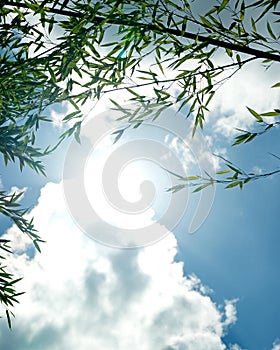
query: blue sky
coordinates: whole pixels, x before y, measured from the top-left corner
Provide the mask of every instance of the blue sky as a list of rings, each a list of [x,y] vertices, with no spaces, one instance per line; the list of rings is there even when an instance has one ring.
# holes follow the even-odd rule
[[[27,188],[21,204],[31,207],[39,233],[45,241],[41,254],[35,253],[31,243],[4,218],[0,218],[1,234],[12,239],[15,254],[8,257],[9,267],[17,275],[26,277],[19,283],[19,289],[26,291],[15,310],[16,318],[13,322],[13,331],[9,330],[3,319],[0,325],[0,350],[87,349],[196,350],[280,350],[280,300],[279,210],[280,198],[279,175],[247,184],[242,191],[217,186],[213,202],[206,203],[211,210],[196,232],[189,234],[188,230],[196,208],[203,208],[198,204],[199,194],[188,194],[188,206],[184,216],[176,227],[164,227],[159,218],[167,205],[173,219],[184,204],[180,193],[173,194],[164,192],[167,185],[176,180],[157,167],[162,159],[152,159],[153,165],[149,168],[145,162],[139,163],[122,179],[123,197],[141,198],[141,181],[150,179],[157,192],[151,208],[152,217],[140,217],[139,221],[151,220],[160,233],[170,231],[166,237],[144,248],[127,250],[114,248],[98,243],[78,227],[63,193],[63,170],[67,154],[69,159],[69,140],[45,160],[47,177],[40,176],[25,168],[21,174],[16,163],[5,167],[1,160],[1,181],[4,188]],[[219,90],[211,103],[205,130],[197,144],[189,138],[189,123],[183,128],[175,122],[168,124],[168,133],[157,124],[128,132],[116,145],[112,146],[112,138],[103,135],[105,141],[92,150],[94,160],[88,177],[95,183],[106,156],[117,154],[118,147],[141,151],[152,139],[156,143],[148,149],[147,159],[160,144],[173,153],[187,175],[193,175],[199,167],[203,168],[209,165],[205,143],[213,153],[219,153],[249,171],[264,172],[279,168],[279,161],[268,153],[279,154],[279,129],[274,130],[246,145],[231,147],[237,128],[253,128],[254,120],[246,110],[245,104],[263,113],[280,104],[279,88],[273,90],[269,87],[279,81],[277,65],[265,72],[258,62],[246,67]],[[48,111],[54,122],[41,128],[38,135],[39,144],[46,146],[55,142],[61,132],[59,121],[66,114],[69,105],[51,107]],[[115,216],[114,207],[108,216],[96,188],[91,188],[91,201],[105,217],[93,222],[93,229],[102,237],[105,221],[117,220],[119,225],[127,225],[127,220]],[[88,119],[98,117],[102,111],[108,110],[108,100],[101,100]],[[187,149],[177,142],[178,129],[191,146]],[[113,97],[124,103],[126,95],[117,92]],[[73,167],[80,166],[79,159],[73,156]],[[142,148],[131,144],[142,141]]]
[[[17,235],[14,229],[10,228],[7,235],[16,237],[18,252],[11,261],[16,273],[26,275],[21,287],[28,292],[16,310],[13,332],[7,330],[6,324],[2,321],[0,343],[2,348],[17,349],[20,343],[23,349],[52,348],[55,342],[72,350],[77,346],[71,337],[64,338],[72,328],[81,326],[74,316],[68,325],[67,318],[71,309],[74,315],[84,312],[85,316],[83,328],[86,340],[82,345],[86,350],[91,342],[91,334],[86,325],[94,324],[94,313],[99,313],[99,321],[105,324],[98,331],[100,339],[94,343],[105,348],[114,345],[125,350],[131,343],[122,332],[112,335],[112,320],[125,332],[132,317],[134,323],[131,331],[137,339],[146,339],[143,346],[149,349],[155,342],[176,349],[207,349],[202,340],[202,333],[210,349],[266,349],[277,349],[277,339],[279,335],[279,245],[279,224],[278,220],[279,196],[279,178],[275,176],[249,184],[241,191],[237,189],[225,190],[221,187],[217,188],[210,214],[198,231],[191,235],[187,231],[198,194],[189,196],[190,208],[181,222],[168,237],[148,248],[129,251],[109,248],[92,241],[79,230],[67,212],[59,183],[61,179],[65,154],[69,141],[46,161],[49,177],[43,178],[25,169],[21,175],[14,165],[2,169],[2,182],[5,187],[28,187],[22,204],[35,206],[33,213],[40,232],[47,242],[42,248],[42,254],[29,257],[23,253],[23,247],[28,250],[32,249],[29,242]],[[229,159],[249,170],[257,166],[262,169],[270,170],[279,167],[277,159],[270,156],[268,152],[278,153],[279,143],[276,130],[249,144],[230,148],[230,137],[216,134],[213,138],[219,138],[218,148],[225,150]],[[59,134],[59,129],[50,125],[42,129],[40,137],[47,143]],[[148,327],[143,320],[152,302],[159,302],[158,309],[150,313],[154,323]],[[110,299],[116,308],[109,318],[104,316],[106,308],[110,308]],[[215,340],[207,338],[206,327],[214,328]],[[161,339],[162,327],[166,327],[171,339]],[[191,340],[188,333],[191,329],[200,336],[199,340]],[[216,119],[211,119],[205,135],[215,128]],[[51,304],[60,314],[47,316]],[[197,320],[198,324],[206,322],[206,326],[201,325],[191,328],[188,324]],[[120,320],[119,312],[123,307],[127,320]],[[193,310],[189,316],[181,314],[180,310]],[[9,226],[6,221],[1,221],[3,230]],[[175,329],[171,328],[168,320],[176,322]],[[76,296],[68,295],[70,289]],[[191,307],[182,306],[186,301]],[[93,328],[92,338],[97,337]],[[111,341],[105,342],[106,335]],[[72,261],[70,269],[66,265]],[[134,327],[142,329],[136,332]],[[124,138],[123,145],[128,141]]]

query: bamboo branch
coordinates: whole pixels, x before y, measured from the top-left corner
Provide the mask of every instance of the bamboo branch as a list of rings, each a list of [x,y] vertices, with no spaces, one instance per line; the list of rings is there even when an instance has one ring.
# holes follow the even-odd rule
[[[149,24],[142,23],[120,18],[107,18],[98,16],[94,16],[88,19],[90,23],[95,23],[99,24],[105,21],[109,24],[116,25],[126,25],[132,27],[141,27],[148,30],[161,33],[163,32],[174,35],[174,36],[181,37],[201,42],[205,42],[211,45],[250,55],[260,59],[266,59],[277,62],[280,62],[280,55],[275,54],[265,51],[258,50],[247,46],[243,46],[238,44],[225,42],[218,39],[213,38],[189,32],[183,32],[177,29],[168,28],[164,27],[161,23]],[[43,11],[64,16],[79,18],[83,18],[84,15],[82,13],[66,10],[54,8],[50,8],[44,7]],[[13,1],[9,1],[3,6],[13,6],[30,9],[26,4]]]

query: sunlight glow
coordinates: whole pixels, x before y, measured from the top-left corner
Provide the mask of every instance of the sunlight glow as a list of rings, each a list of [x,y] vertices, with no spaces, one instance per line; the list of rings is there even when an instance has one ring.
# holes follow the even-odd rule
[[[112,178],[112,186],[116,183],[121,200],[114,197],[107,198],[114,191],[104,188],[104,167],[109,158],[121,143],[116,146],[110,143],[110,134],[102,142],[91,154],[88,159],[85,169],[84,178],[85,187],[88,199],[92,207],[104,221],[121,228],[129,229],[133,229],[150,225],[155,221],[155,217],[162,215],[167,209],[170,201],[171,194],[165,191],[171,186],[170,176],[153,161],[148,159],[132,159],[121,167],[121,171],[117,174],[109,174]],[[140,210],[136,210],[134,204],[138,204],[141,200],[144,204]],[[130,208],[131,203],[131,210],[126,208]]]

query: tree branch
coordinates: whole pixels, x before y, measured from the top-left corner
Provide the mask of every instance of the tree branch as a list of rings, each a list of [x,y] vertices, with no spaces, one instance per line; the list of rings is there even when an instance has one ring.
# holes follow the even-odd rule
[[[187,32],[183,32],[177,29],[167,28],[159,23],[151,24],[147,24],[139,22],[131,21],[126,19],[118,18],[107,18],[93,15],[93,17],[88,19],[90,23],[95,23],[99,24],[105,21],[109,24],[116,25],[126,25],[132,27],[140,27],[156,32],[164,32],[176,36],[207,43],[211,45],[250,55],[260,59],[266,59],[277,62],[280,62],[280,56],[269,52],[264,52],[260,50],[255,49],[248,46],[243,46],[238,44],[225,42],[218,39],[212,38],[208,36],[204,36],[193,33]],[[79,18],[83,18],[84,14],[72,11],[53,8],[44,8],[44,11],[55,14],[66,16]],[[26,4],[12,1],[9,1],[4,5],[9,6],[13,6],[30,9]]]

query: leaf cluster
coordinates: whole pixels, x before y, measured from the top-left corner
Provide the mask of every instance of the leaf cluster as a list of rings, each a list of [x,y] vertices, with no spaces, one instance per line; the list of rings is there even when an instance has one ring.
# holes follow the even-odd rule
[[[36,249],[40,252],[39,243],[44,242],[39,236],[33,224],[33,219],[29,220],[24,217],[28,210],[23,210],[18,202],[24,192],[10,194],[5,191],[0,191],[0,214],[4,215],[14,222],[20,231],[30,237]],[[11,329],[11,317],[13,314],[10,308],[14,306],[18,301],[17,297],[24,293],[17,293],[14,285],[22,279],[20,278],[14,278],[12,273],[8,273],[7,266],[3,264],[7,256],[0,254],[0,303],[4,306],[6,315],[8,321],[8,325]],[[10,254],[13,254],[10,245],[9,247],[10,240],[0,238],[0,250]]]
[[[211,175],[205,170],[203,175],[189,176],[186,177],[166,170],[183,182],[168,189],[167,191],[174,193],[187,187],[194,187],[193,193],[199,192],[209,186],[213,186],[217,184],[221,184],[225,186],[225,189],[229,189],[238,186],[241,190],[244,185],[252,181],[266,178],[275,174],[280,174],[280,168],[273,171],[262,173],[247,172],[243,169],[239,167],[223,157],[217,156],[224,161],[225,169],[220,170],[215,173],[215,175]],[[274,156],[279,159],[279,156],[272,155]]]

